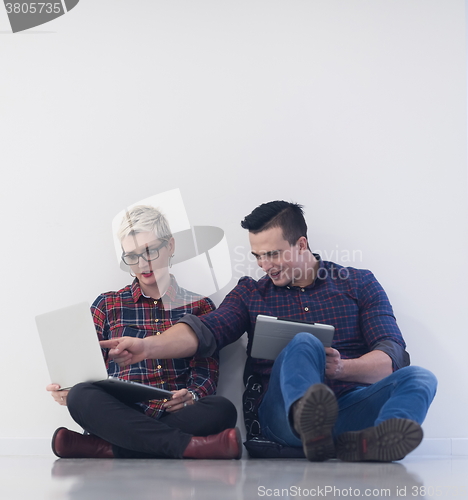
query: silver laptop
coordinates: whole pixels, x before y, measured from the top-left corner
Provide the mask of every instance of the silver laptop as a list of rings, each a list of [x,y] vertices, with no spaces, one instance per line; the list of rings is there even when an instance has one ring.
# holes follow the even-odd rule
[[[89,305],[85,303],[81,303],[36,316],[36,323],[49,372],[52,383],[58,383],[62,389],[68,389],[81,382],[91,382],[103,387],[105,390],[126,403],[131,403],[156,399],[171,400],[172,392],[155,387],[108,376],[106,368]]]
[[[331,346],[335,330],[334,326],[323,324],[313,323],[262,315],[258,315],[254,332],[251,353],[251,357],[271,360],[275,360],[279,354],[295,335],[300,332],[307,332],[317,337],[326,348]]]

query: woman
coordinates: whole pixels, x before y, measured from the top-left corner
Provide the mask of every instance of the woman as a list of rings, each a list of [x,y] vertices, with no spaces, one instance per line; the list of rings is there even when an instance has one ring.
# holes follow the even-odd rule
[[[62,428],[57,429],[52,439],[52,449],[58,457],[69,458],[240,458],[242,450],[239,431],[234,428],[237,417],[235,406],[225,398],[214,395],[218,378],[218,357],[156,360],[146,360],[123,368],[107,358],[107,352],[105,358],[109,375],[171,390],[174,397],[168,401],[151,401],[134,405],[125,404],[92,383],[77,384],[69,391],[60,391],[57,384],[48,384],[47,389],[59,404],[67,405],[73,419],[89,434],[84,435]],[[175,251],[175,242],[165,217],[152,206],[135,206],[126,214],[118,232],[122,248],[122,259],[130,268],[135,278],[132,284],[116,292],[103,293],[94,302],[91,308],[99,340],[105,340],[125,336],[143,337],[160,334],[187,313],[200,315],[215,309],[211,300],[192,293],[178,286],[176,280],[169,272],[170,263]]]

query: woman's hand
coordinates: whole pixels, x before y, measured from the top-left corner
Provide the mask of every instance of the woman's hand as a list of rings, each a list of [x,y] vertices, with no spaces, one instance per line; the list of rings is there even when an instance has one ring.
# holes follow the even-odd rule
[[[67,398],[69,391],[67,390],[60,390],[60,385],[56,384],[50,384],[46,386],[46,390],[50,392],[54,400],[58,403],[63,406],[67,406]]]
[[[194,404],[194,399],[193,401],[192,394],[186,389],[182,389],[177,391],[172,391],[173,395],[172,399],[164,403],[163,407],[166,411],[170,413],[178,411],[186,406]]]

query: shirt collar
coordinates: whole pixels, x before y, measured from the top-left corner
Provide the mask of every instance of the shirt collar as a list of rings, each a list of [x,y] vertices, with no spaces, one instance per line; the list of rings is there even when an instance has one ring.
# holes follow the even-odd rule
[[[327,274],[325,267],[324,261],[321,258],[319,254],[313,254],[315,258],[319,261],[319,268],[318,268],[316,277],[314,281],[311,286],[313,286],[316,282],[320,282],[324,281]],[[324,268],[325,272],[321,270]]]
[[[304,287],[297,286],[293,285],[288,285],[284,288],[286,288],[289,290],[297,290],[295,289],[301,290],[313,288],[319,284],[323,280],[326,275],[326,273],[322,272],[320,272],[321,269],[325,267],[320,255],[318,254],[313,253],[314,256],[319,263],[319,267],[317,271],[317,274],[314,281],[311,284]]]
[[[177,288],[178,286],[175,277],[172,275],[170,275],[170,282],[168,287],[163,297],[167,297],[170,301],[174,301],[177,295]],[[141,289],[139,282],[137,278],[135,278],[131,286],[131,290],[132,296],[134,303],[137,303],[141,297],[147,298],[149,297],[145,296]]]

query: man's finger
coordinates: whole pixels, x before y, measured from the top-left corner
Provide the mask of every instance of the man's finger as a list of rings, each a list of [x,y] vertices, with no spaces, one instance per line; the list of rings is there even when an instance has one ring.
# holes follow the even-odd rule
[[[119,355],[122,357],[128,356],[128,351],[124,350],[119,349],[121,348],[116,347],[110,349],[108,354],[111,356],[114,356]]]
[[[114,351],[109,351],[109,355],[117,364],[121,366],[125,366],[131,364],[132,359],[132,355],[126,351],[124,351],[121,353],[115,353],[118,355],[114,356]]]
[[[107,340],[101,341],[99,342],[102,348],[107,348],[111,349],[116,348],[119,344],[119,340],[117,339],[109,339],[111,340]]]

